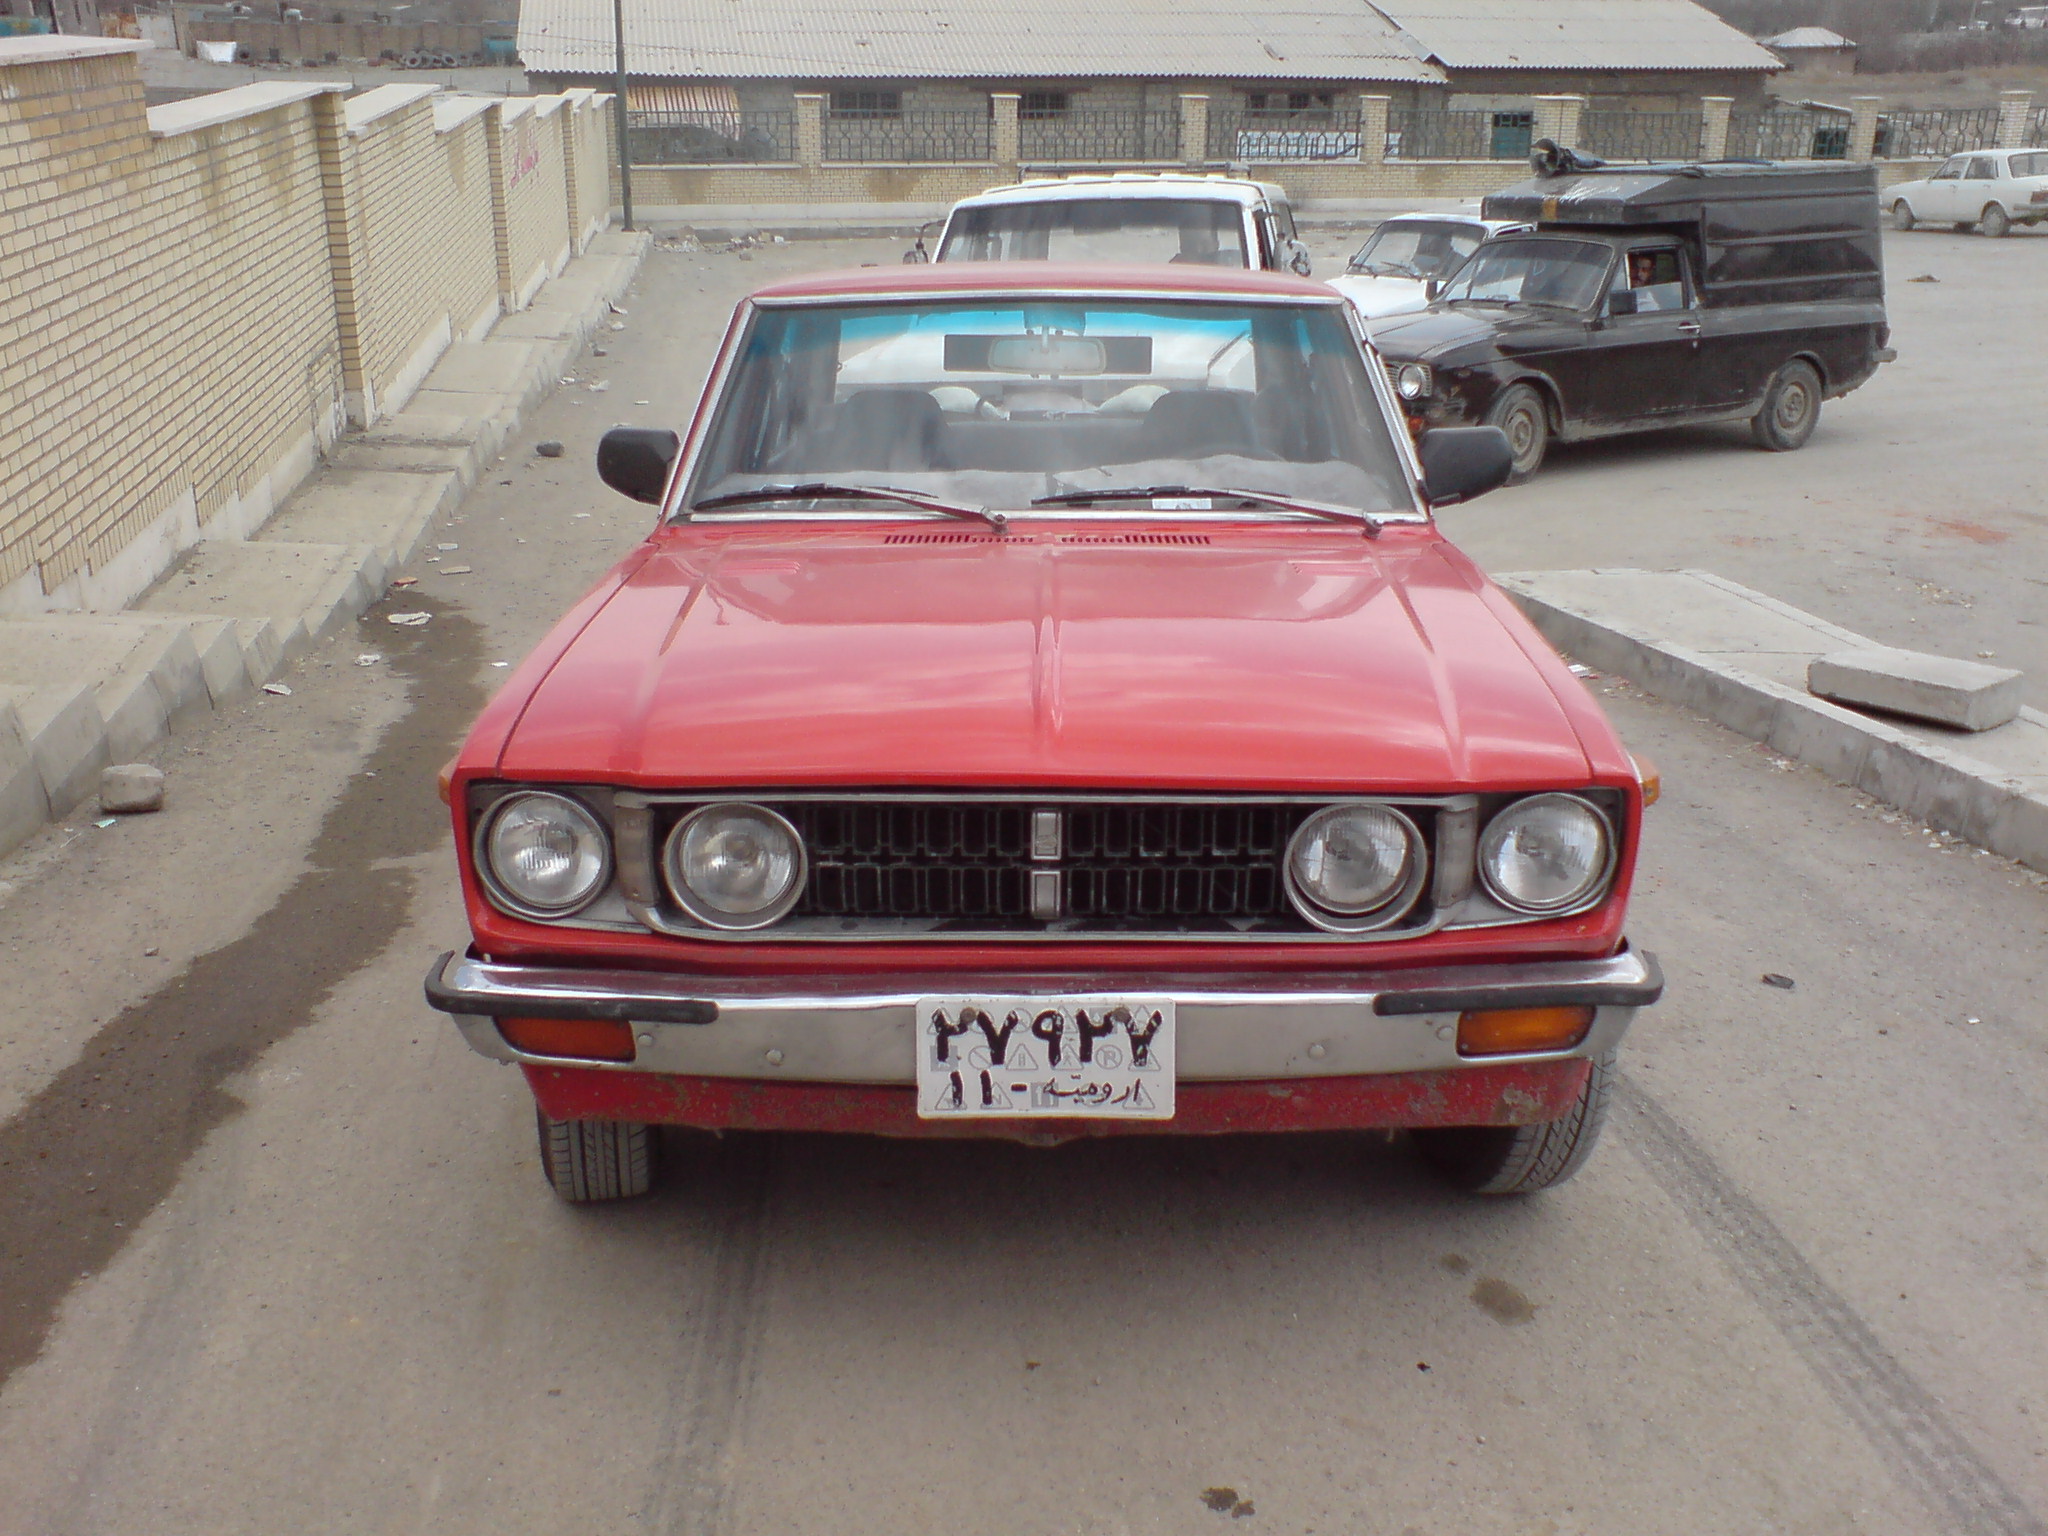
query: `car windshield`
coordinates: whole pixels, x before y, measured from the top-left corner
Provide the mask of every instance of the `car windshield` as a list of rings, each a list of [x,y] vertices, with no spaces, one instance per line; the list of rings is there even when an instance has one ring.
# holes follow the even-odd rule
[[[1221,490],[1318,502],[1368,513],[1414,514],[1412,493],[1359,347],[1336,305],[1111,298],[1016,299],[1005,296],[934,302],[761,307],[754,313],[718,399],[686,496],[686,506],[738,506],[761,493],[749,515],[829,506],[885,515],[919,515],[884,498],[891,487],[967,507],[1022,509],[1049,498],[1087,506],[1089,491],[1103,492],[1103,506],[1145,506],[1115,492],[1159,487],[1154,508],[1236,510],[1241,503],[1206,494]]]
[[[1444,277],[1456,269],[1483,242],[1483,231],[1462,223],[1416,221],[1383,224],[1349,262],[1350,272],[1426,279]]]
[[[1466,264],[1440,296],[1447,303],[1535,303],[1579,309],[1589,308],[1603,288],[1611,253],[1606,246],[1594,243],[1548,239],[1509,239],[1489,243]]]
[[[1043,200],[963,207],[951,216],[938,260],[1037,260],[1126,263],[1182,263],[1243,269],[1249,266],[1241,206],[1235,202],[1196,198],[1104,198]]]

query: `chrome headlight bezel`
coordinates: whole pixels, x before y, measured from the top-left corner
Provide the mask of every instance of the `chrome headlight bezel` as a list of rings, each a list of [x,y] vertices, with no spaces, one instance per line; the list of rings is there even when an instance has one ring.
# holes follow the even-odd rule
[[[1406,362],[1394,368],[1393,379],[1396,395],[1405,402],[1412,403],[1428,399],[1433,387],[1433,370],[1427,365],[1416,362]]]
[[[660,861],[663,880],[669,896],[692,921],[704,927],[729,932],[743,932],[769,927],[785,918],[801,898],[809,879],[808,852],[800,832],[785,816],[756,802],[724,801],[699,806],[676,823],[664,841]],[[681,866],[681,850],[692,828],[716,816],[739,814],[755,817],[785,834],[793,851],[792,873],[787,887],[776,900],[755,913],[739,915],[718,911],[689,886]]]
[[[1598,805],[1583,795],[1567,792],[1545,792],[1523,796],[1505,805],[1490,818],[1478,837],[1475,863],[1480,884],[1490,898],[1508,912],[1532,918],[1550,918],[1574,915],[1599,905],[1611,891],[1619,864],[1620,838],[1614,819]],[[1514,898],[1505,891],[1493,868],[1493,859],[1519,819],[1542,807],[1562,804],[1574,807],[1590,816],[1601,834],[1601,858],[1589,878],[1570,894],[1552,902],[1536,904]]]
[[[1287,894],[1298,915],[1315,927],[1331,933],[1363,933],[1385,928],[1401,920],[1412,910],[1423,889],[1429,870],[1428,845],[1414,819],[1401,809],[1378,802],[1338,802],[1318,808],[1301,822],[1289,839],[1282,856],[1282,871]],[[1405,863],[1401,879],[1382,902],[1362,912],[1346,913],[1325,905],[1303,886],[1296,873],[1296,853],[1320,823],[1338,815],[1360,813],[1384,816],[1398,828],[1405,846]]]
[[[603,817],[573,794],[553,789],[516,789],[499,796],[478,816],[472,844],[472,859],[479,878],[493,904],[512,914],[537,921],[555,921],[574,916],[595,902],[611,885],[615,868],[615,852],[612,837]],[[598,856],[598,869],[590,884],[573,899],[563,903],[540,903],[518,894],[499,869],[493,853],[493,838],[507,814],[516,808],[544,801],[564,808],[566,821],[592,837]]]

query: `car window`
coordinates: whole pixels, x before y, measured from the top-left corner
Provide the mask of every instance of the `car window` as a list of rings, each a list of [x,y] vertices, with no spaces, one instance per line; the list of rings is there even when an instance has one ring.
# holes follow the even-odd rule
[[[954,212],[938,255],[939,260],[1027,260],[1183,263],[1243,269],[1248,263],[1240,207],[1236,202],[1196,198],[1106,198],[1050,200],[964,207]]]
[[[2012,155],[2010,159],[2011,175],[2017,177],[2048,176],[2048,152],[2035,152]]]
[[[1607,245],[1554,239],[1505,239],[1485,244],[1456,274],[1442,296],[1446,303],[1540,303],[1579,309],[1590,309],[1607,275],[1611,254]]]
[[[1382,224],[1351,259],[1347,270],[1357,274],[1425,279],[1448,276],[1483,243],[1484,231],[1469,225],[1445,221],[1429,222],[1417,221]]]
[[[1962,176],[1966,161],[1966,157],[1954,157],[1945,163],[1930,179],[1958,179]]]
[[[1411,504],[1398,452],[1356,342],[1338,306],[1079,298],[1042,302],[1007,298],[763,308],[755,312],[715,408],[688,495],[691,502],[776,483],[884,484],[987,506],[1020,508],[1037,498],[1100,485],[1192,485],[1263,490],[1371,509],[1407,509]]]
[[[1669,247],[1631,249],[1616,268],[1609,291],[1629,291],[1635,294],[1637,315],[1688,308],[1688,300],[1679,250]]]
[[[1271,211],[1278,233],[1283,240],[1294,240],[1298,238],[1295,220],[1290,204],[1284,201],[1276,201],[1271,204]]]
[[[1971,159],[1966,175],[1966,179],[1996,179],[1995,161],[1986,155]]]

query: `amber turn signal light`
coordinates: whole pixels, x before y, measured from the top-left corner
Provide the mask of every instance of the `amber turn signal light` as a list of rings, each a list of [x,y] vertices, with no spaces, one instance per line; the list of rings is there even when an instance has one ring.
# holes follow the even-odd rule
[[[437,775],[437,790],[440,801],[445,806],[452,806],[452,779],[459,757],[452,757],[442,766]]]
[[[1595,1008],[1582,1005],[1465,1011],[1460,1017],[1457,1040],[1460,1056],[1504,1055],[1567,1049],[1579,1043],[1590,1029]]]
[[[1644,808],[1654,805],[1661,797],[1661,775],[1652,761],[1643,755],[1630,753],[1631,760],[1637,771]]]
[[[511,1047],[528,1054],[607,1061],[631,1061],[635,1054],[632,1026],[623,1021],[508,1017],[498,1020],[499,1033]]]

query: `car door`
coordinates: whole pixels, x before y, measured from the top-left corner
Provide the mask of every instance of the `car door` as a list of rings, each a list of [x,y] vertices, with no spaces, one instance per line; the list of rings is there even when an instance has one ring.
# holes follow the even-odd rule
[[[1633,243],[1623,250],[1612,274],[1599,325],[1588,337],[1585,424],[1596,429],[1692,411],[1701,404],[1701,323],[1695,284],[1682,248],[1670,241]]]
[[[1958,211],[1952,216],[1955,222],[1974,222],[1989,203],[1996,201],[1999,170],[1997,157],[1990,154],[1977,154],[1970,156],[1958,186]]]
[[[1962,216],[1956,211],[1960,205],[1960,180],[1970,157],[1959,155],[1952,157],[1929,178],[1923,191],[1915,195],[1909,204],[1918,219],[1929,222],[1954,222]]]

